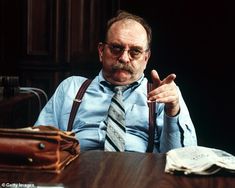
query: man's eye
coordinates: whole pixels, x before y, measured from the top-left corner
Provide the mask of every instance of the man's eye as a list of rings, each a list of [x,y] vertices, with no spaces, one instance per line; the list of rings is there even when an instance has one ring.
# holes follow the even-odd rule
[[[117,52],[121,52],[123,49],[123,47],[116,45],[114,45],[113,44],[112,49]]]
[[[130,52],[132,55],[138,55],[142,53],[141,50],[137,49],[131,49]]]

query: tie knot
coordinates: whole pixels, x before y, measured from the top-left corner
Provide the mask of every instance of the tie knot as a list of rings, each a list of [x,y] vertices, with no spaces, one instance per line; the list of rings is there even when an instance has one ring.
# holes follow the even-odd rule
[[[113,89],[116,93],[121,92],[122,92],[129,87],[127,86],[115,86]]]

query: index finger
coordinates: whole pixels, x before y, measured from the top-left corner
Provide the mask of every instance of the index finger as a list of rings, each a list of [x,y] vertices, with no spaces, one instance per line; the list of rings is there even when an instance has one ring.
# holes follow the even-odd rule
[[[166,84],[168,84],[175,80],[176,76],[175,74],[171,74],[169,75],[165,78],[164,79],[161,83],[161,85]]]
[[[156,88],[160,86],[161,85],[161,81],[158,74],[156,70],[152,70],[151,72],[151,76],[154,88]]]

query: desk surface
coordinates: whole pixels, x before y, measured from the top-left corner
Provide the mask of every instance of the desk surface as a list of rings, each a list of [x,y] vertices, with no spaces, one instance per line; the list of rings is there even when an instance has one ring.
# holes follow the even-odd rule
[[[165,154],[154,154],[148,153],[144,154],[140,153],[117,153],[97,151],[88,151],[86,152],[82,152],[79,157],[68,166],[59,174],[55,174],[35,172],[31,173],[21,172],[17,173],[5,172],[0,172],[0,187],[10,187],[9,185],[13,183],[22,187],[31,187],[28,185],[40,185],[46,187],[56,185],[63,185],[64,187],[85,188],[150,188],[152,187],[161,188],[230,188],[235,187],[235,176],[224,176],[220,175],[212,176],[195,176],[173,175],[164,173],[165,161]]]

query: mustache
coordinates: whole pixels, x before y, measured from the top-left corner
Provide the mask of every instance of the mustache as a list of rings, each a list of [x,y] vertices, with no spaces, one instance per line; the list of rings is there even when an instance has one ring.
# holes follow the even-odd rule
[[[134,74],[134,71],[132,67],[128,64],[116,63],[118,64],[113,65],[112,70],[114,71],[119,70],[123,70],[127,71],[132,74],[133,72]]]

